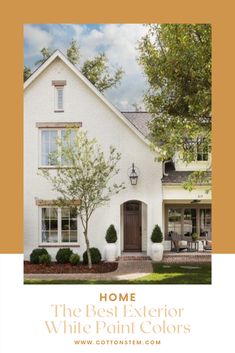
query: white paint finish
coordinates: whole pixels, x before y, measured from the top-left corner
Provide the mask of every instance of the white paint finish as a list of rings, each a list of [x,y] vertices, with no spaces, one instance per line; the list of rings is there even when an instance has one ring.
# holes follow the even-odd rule
[[[89,137],[96,138],[104,151],[108,151],[109,145],[114,145],[122,155],[120,163],[120,173],[113,181],[118,182],[125,181],[126,189],[113,197],[108,205],[96,210],[90,221],[89,234],[91,245],[97,247],[103,252],[105,243],[105,232],[112,222],[115,226],[119,235],[118,244],[119,253],[121,248],[121,241],[120,206],[126,201],[135,199],[144,202],[147,206],[145,212],[147,219],[144,230],[145,236],[151,234],[153,227],[157,222],[162,227],[162,190],[161,183],[162,171],[161,164],[154,162],[154,157],[147,144],[124,122],[76,75],[57,57],[25,90],[24,116],[25,114],[24,133],[25,138],[24,147],[25,169],[24,179],[25,187],[25,254],[27,258],[33,248],[37,247],[40,242],[38,209],[35,203],[35,198],[46,199],[56,199],[58,195],[51,190],[51,185],[42,177],[38,175],[39,155],[39,129],[35,127],[37,122],[76,122],[81,121],[83,125],[82,129],[87,130]],[[66,80],[64,99],[64,113],[54,113],[54,88],[51,84],[52,80]],[[139,169],[140,175],[137,186],[131,186],[127,172],[133,161]],[[78,251],[81,255],[85,249],[81,226],[80,225],[81,242]],[[149,241],[143,239],[143,247],[149,249]],[[55,250],[50,249],[50,253],[55,254]]]
[[[180,203],[180,199],[183,203],[183,201],[188,200],[201,200],[211,202],[211,191],[207,192],[208,191],[208,187],[203,186],[199,186],[195,189],[191,191],[186,190],[180,185],[163,185],[163,200],[175,200]]]
[[[177,171],[202,171],[211,170],[212,157],[210,152],[208,156],[208,161],[194,161],[188,164],[182,161],[182,160],[176,152],[176,154],[174,159],[175,169]]]

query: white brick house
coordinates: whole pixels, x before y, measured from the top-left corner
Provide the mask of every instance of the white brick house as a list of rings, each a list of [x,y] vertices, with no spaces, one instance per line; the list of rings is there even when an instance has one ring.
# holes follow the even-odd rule
[[[149,147],[147,122],[152,118],[148,113],[119,112],[60,52],[56,51],[44,64],[40,66],[24,84],[24,209],[25,256],[27,260],[33,248],[44,247],[54,256],[60,247],[70,247],[81,255],[85,250],[85,244],[80,221],[73,216],[68,209],[57,208],[53,202],[59,196],[51,190],[51,185],[42,177],[37,174],[41,167],[54,168],[48,164],[48,155],[55,147],[55,138],[62,135],[64,130],[69,124],[76,125],[87,131],[89,137],[95,137],[105,152],[112,144],[122,156],[119,165],[120,171],[117,177],[117,182],[125,182],[126,189],[113,197],[107,206],[102,207],[96,210],[91,219],[89,229],[89,237],[91,246],[98,247],[103,255],[105,240],[105,233],[110,224],[114,224],[118,234],[118,255],[124,251],[143,252],[150,253],[151,242],[150,238],[154,225],[157,224],[163,229],[165,250],[170,248],[169,231],[174,230],[186,237],[196,231],[200,233],[207,232],[208,237],[211,237],[211,194],[206,192],[206,186],[200,186],[192,192],[184,190],[181,183],[192,170],[203,169],[207,168],[210,156],[198,153],[195,163],[185,166],[176,157],[173,163],[169,163],[164,166],[160,163],[154,161],[154,156]],[[128,173],[133,163],[138,168],[139,174],[137,185],[131,185]]]

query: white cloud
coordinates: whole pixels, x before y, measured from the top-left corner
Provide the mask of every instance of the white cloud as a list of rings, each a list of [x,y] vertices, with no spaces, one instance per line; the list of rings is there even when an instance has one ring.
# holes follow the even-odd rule
[[[108,90],[105,94],[118,108],[124,110],[133,109],[132,103],[142,104],[143,91],[146,89],[146,83],[142,71],[136,60],[138,56],[137,43],[140,38],[147,32],[147,28],[140,24],[106,24],[95,27],[90,27],[89,25],[69,24],[59,25],[48,25],[46,29],[41,28],[36,25],[25,25],[25,40],[30,50],[27,49],[26,58],[30,55],[31,57],[39,54],[42,47],[51,47],[55,49],[59,49],[65,54],[70,41],[74,38],[79,43],[81,55],[81,63],[85,60],[93,57],[100,52],[105,52],[109,60],[109,65],[113,71],[121,66],[125,72],[121,84],[116,88]]]
[[[37,27],[34,25],[25,25],[24,28],[24,37],[27,44],[30,48],[30,51],[27,51],[27,57],[32,57],[38,55],[43,47],[50,47],[53,41],[53,35],[50,33],[42,29]]]

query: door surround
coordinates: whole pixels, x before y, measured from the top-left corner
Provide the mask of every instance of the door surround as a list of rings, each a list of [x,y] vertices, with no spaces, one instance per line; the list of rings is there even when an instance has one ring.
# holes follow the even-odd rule
[[[142,252],[142,205],[141,201],[135,200],[129,200],[123,204],[123,235],[124,233],[123,250],[125,252]]]

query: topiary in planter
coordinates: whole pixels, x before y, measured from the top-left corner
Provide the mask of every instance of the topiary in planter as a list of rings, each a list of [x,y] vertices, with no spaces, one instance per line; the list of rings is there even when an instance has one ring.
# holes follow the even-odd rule
[[[70,260],[69,260],[71,264],[72,265],[74,266],[79,264],[80,262],[80,256],[77,254],[73,254],[70,256]]]
[[[48,254],[44,254],[40,256],[39,257],[39,263],[41,264],[50,265],[51,263],[51,256]]]
[[[163,235],[161,230],[159,226],[157,225],[156,225],[153,230],[152,232],[151,239],[153,243],[161,243],[163,239]]]
[[[47,250],[44,248],[36,248],[38,249],[34,249],[30,255],[30,262],[33,264],[39,264],[39,260],[40,256],[45,255],[49,255]]]
[[[116,243],[117,239],[117,233],[115,228],[113,224],[111,224],[108,229],[107,229],[105,238],[108,244],[109,243]]]
[[[199,237],[197,233],[193,233],[192,236],[191,236],[193,241],[197,241]]]
[[[56,260],[57,262],[62,264],[67,263],[71,262],[70,261],[70,257],[73,253],[73,251],[69,248],[62,248],[60,249],[59,249],[56,255]]]
[[[101,260],[101,254],[99,250],[100,249],[94,248],[90,248],[91,260],[92,264],[95,264],[100,262]],[[87,251],[85,251],[83,255],[83,260],[84,264],[88,264],[88,258]]]

